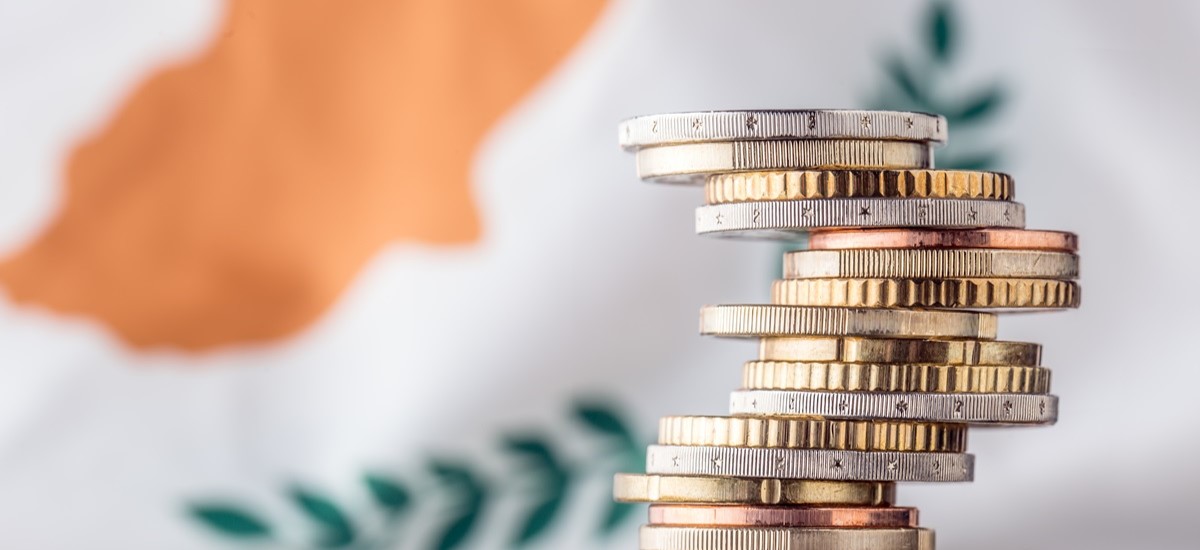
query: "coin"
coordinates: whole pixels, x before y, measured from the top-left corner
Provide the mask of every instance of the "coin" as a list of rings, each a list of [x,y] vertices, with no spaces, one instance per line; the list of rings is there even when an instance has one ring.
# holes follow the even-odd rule
[[[623,121],[619,126],[619,143],[624,149],[633,150],[648,146],[676,143],[776,139],[870,139],[945,142],[947,133],[947,123],[943,117],[919,112],[819,109],[815,110],[742,110],[675,113],[640,116]]]
[[[885,506],[895,501],[895,484],[891,482],[869,482],[738,478],[726,477],[670,476],[618,473],[614,479],[614,499],[623,502],[677,502],[682,503],[798,505],[844,505]]]
[[[652,445],[647,448],[647,474],[682,475],[824,480],[946,482],[970,481],[973,477],[973,455],[957,453],[880,452],[705,446],[674,446]]]
[[[731,203],[702,206],[696,209],[696,233],[704,235],[762,238],[791,238],[815,229],[870,227],[937,227],[941,228],[1020,227],[1024,226],[1024,207],[1019,202],[964,199],[861,199],[822,199]]]
[[[1079,276],[1079,257],[1069,253],[1029,250],[943,249],[849,249],[845,250],[810,250],[789,252],[784,257],[784,279],[832,278],[1017,278],[1072,279]]]
[[[916,508],[904,507],[852,507],[848,506],[826,507],[733,506],[654,504],[649,507],[648,513],[650,525],[696,526],[799,527],[882,528],[912,528],[918,526],[918,514]]]
[[[760,340],[759,359],[765,361],[792,361],[862,363],[918,363],[940,365],[972,365],[1035,366],[1040,364],[1041,346],[1037,343],[981,340],[922,340],[844,337],[795,336],[764,338]]]
[[[920,528],[882,529],[864,529],[757,527],[753,528],[653,526],[641,527],[638,546],[642,550],[826,550],[830,549],[849,550],[933,550],[935,543],[934,531]]]
[[[976,393],[1008,393],[1043,394],[1050,391],[1051,370],[1045,368],[1029,366],[977,366],[881,363],[804,362],[784,361],[748,361],[743,368],[743,389],[752,389],[873,392]]]
[[[790,415],[808,417],[867,419],[878,423],[880,419],[915,420],[933,422],[962,422],[976,424],[1053,424],[1057,419],[1058,400],[1054,395],[997,394],[865,393],[800,391],[753,390],[732,392],[730,412],[735,415],[764,415],[763,423],[781,423],[778,417]],[[805,419],[797,422],[805,423],[813,421]]]
[[[814,232],[809,236],[809,247],[815,250],[873,248],[969,248],[1050,250],[1073,252],[1078,249],[1078,237],[1072,233],[1054,231],[1015,229],[928,230],[927,229],[888,229],[838,230]]]
[[[815,418],[792,418],[705,416],[668,416],[660,420],[658,444],[664,445],[715,446],[845,450],[862,451],[935,452],[964,452],[966,448],[966,426],[959,424],[948,424],[878,420],[830,420]],[[797,392],[735,392],[735,395],[772,395]],[[758,409],[747,412],[739,409],[739,413],[750,414]]]
[[[709,175],[745,171],[808,169],[887,169],[932,168],[933,152],[930,143],[874,140],[847,140],[808,139],[800,140],[742,141],[664,145],[640,149],[637,153],[637,171],[641,179],[666,183],[702,184]]]
[[[825,307],[885,308],[904,308],[1049,309],[1078,308],[1080,301],[1080,291],[1076,282],[1047,279],[984,278],[838,278],[834,279],[788,279],[776,281],[772,287],[772,303],[783,305]]]
[[[804,170],[730,173],[709,176],[705,185],[706,203],[711,204],[738,202],[780,200],[855,198],[963,198],[1001,200],[1012,200],[1014,196],[1012,178],[1006,174],[994,172],[923,169],[898,169],[894,170]]]
[[[997,332],[997,320],[994,314],[959,311],[923,311],[919,310],[803,307],[780,305],[718,305],[701,308],[700,333],[706,335],[732,337],[813,335],[820,336],[880,336],[900,338],[928,338],[935,337],[993,339]]]

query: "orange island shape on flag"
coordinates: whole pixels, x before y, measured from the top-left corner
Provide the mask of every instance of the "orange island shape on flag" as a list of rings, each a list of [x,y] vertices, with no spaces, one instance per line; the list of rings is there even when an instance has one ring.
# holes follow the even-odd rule
[[[602,1],[510,0],[490,2],[450,1],[291,0],[287,2],[232,1],[222,30],[197,58],[157,71],[136,88],[105,125],[76,148],[67,160],[64,203],[41,235],[0,265],[0,281],[15,302],[97,319],[133,346],[199,349],[277,339],[301,330],[327,310],[370,258],[389,242],[406,241],[448,245],[474,242],[482,231],[467,181],[472,157],[485,132],[560,62],[601,13]]]

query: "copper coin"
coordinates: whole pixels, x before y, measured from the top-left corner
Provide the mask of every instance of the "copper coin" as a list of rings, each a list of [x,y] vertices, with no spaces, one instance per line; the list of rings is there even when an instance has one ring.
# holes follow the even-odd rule
[[[906,507],[811,507],[765,506],[697,505],[676,505],[654,504],[649,507],[649,524],[654,525],[697,526],[753,526],[776,527],[829,527],[852,528],[909,528],[918,526],[918,512],[916,508]]]
[[[809,236],[809,248],[815,250],[881,248],[986,248],[1050,250],[1075,252],[1078,248],[1078,236],[1068,232],[1012,229],[940,230],[892,229],[817,231]]]

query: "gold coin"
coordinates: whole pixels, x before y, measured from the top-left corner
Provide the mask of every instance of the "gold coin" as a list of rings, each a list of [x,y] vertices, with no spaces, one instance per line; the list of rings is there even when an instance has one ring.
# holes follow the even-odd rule
[[[754,201],[812,199],[861,198],[960,198],[1010,200],[1015,198],[1013,180],[1009,175],[995,172],[925,169],[897,169],[893,170],[801,170],[729,173],[710,176],[706,183],[706,200],[708,204]]]
[[[996,393],[1045,394],[1050,391],[1051,371],[1045,368],[1029,366],[1006,366],[984,365],[979,366],[907,364],[748,361],[743,367],[743,389],[832,391],[963,393]]]
[[[966,450],[967,425],[963,424],[882,420],[833,420],[809,418],[699,416],[668,416],[660,420],[658,444],[665,445],[734,447],[754,447],[863,451],[940,452],[960,453]]]
[[[845,250],[810,250],[790,252],[784,256],[784,279],[839,278],[999,278],[1074,279],[1079,275],[1079,257],[1069,253],[1033,250],[973,249],[849,249]]]
[[[614,499],[622,502],[697,503],[739,505],[842,505],[887,506],[895,502],[895,482],[873,482],[800,480],[630,474],[618,473],[614,479]]]
[[[819,337],[774,337],[760,339],[759,359],[765,361],[831,362],[856,363],[917,363],[943,365],[979,365],[1040,366],[1041,346],[1035,343],[981,340],[920,340],[817,336]]]
[[[959,338],[994,339],[997,333],[997,316],[989,313],[958,311],[934,311],[830,307],[810,307],[783,305],[750,304],[705,306],[701,311],[700,333],[706,335],[727,337],[808,336],[873,336],[897,338]]]
[[[1019,309],[1032,308],[1075,308],[1079,306],[1080,294],[1077,282],[1043,279],[968,278],[943,279],[877,278],[838,278],[834,279],[789,279],[776,281],[772,288],[772,302],[781,305],[825,307],[902,308],[1006,308]]]

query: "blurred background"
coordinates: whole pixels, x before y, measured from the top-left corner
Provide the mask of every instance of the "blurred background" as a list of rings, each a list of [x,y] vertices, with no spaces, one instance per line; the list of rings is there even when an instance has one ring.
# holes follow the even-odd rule
[[[1031,227],[1080,233],[1086,298],[1079,312],[1005,317],[1001,337],[1042,342],[1062,403],[1061,422],[1051,429],[972,431],[976,483],[901,487],[901,503],[918,506],[944,548],[1195,548],[1200,367],[1194,350],[1200,190],[1192,170],[1200,142],[1200,4],[1179,0],[745,2],[600,0],[395,1],[341,0],[3,0],[0,8],[0,547],[38,549],[412,548],[416,549],[633,548],[643,509],[610,503],[611,473],[639,468],[659,415],[723,412],[754,344],[700,339],[694,327],[703,303],[766,301],[779,245],[699,239],[691,225],[700,190],[642,184],[616,142],[617,121],[636,114],[723,108],[897,107],[939,112],[950,120],[951,145],[939,151],[939,167],[997,168],[1015,175]]]

